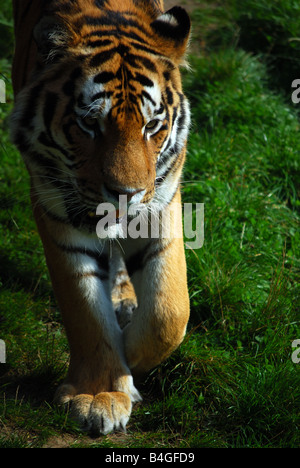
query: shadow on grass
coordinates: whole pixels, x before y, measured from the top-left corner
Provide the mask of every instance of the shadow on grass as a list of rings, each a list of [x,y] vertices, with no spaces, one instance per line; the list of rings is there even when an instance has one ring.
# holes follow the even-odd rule
[[[34,408],[40,407],[43,404],[53,404],[53,399],[56,388],[62,380],[65,374],[66,369],[64,365],[57,369],[52,366],[47,366],[43,365],[42,369],[37,369],[29,373],[23,374],[14,374],[13,369],[9,369],[7,364],[1,366],[0,371],[0,395],[5,393],[5,399],[16,399],[31,403],[29,404]]]
[[[43,274],[37,270],[35,265],[28,265],[28,267],[20,264],[20,259],[16,257],[12,259],[10,256],[5,253],[0,251],[0,281],[5,288],[16,290],[22,289],[29,293],[34,293],[37,298],[41,298],[51,294],[51,289],[49,286],[49,281],[45,278],[42,277]]]

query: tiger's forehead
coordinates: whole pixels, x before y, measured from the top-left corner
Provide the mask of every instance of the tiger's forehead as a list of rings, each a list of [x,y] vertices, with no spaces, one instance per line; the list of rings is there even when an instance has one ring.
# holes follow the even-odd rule
[[[145,70],[142,66],[137,64],[139,58],[129,53],[129,49],[121,48],[116,52],[109,62],[99,67],[90,69],[87,76],[81,83],[80,95],[78,100],[80,109],[88,115],[95,116],[120,118],[122,114],[129,116],[133,115],[144,123],[153,117],[156,111],[161,108],[162,93],[159,74],[155,71],[153,66],[153,71]],[[132,66],[134,61],[135,67]]]

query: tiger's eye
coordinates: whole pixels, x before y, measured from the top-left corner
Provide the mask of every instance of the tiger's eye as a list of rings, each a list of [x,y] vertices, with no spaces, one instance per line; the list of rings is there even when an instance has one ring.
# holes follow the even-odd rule
[[[96,119],[91,117],[85,117],[83,120],[86,125],[89,126],[94,126],[96,122]]]
[[[153,130],[158,124],[159,120],[158,119],[154,119],[150,121],[146,124],[145,129],[148,130]]]

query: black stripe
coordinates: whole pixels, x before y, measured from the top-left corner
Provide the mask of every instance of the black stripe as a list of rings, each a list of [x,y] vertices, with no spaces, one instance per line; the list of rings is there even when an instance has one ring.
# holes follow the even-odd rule
[[[154,258],[159,255],[167,249],[172,243],[172,241],[167,244],[162,244],[160,239],[156,239],[151,241],[145,248],[145,249],[134,254],[126,260],[126,266],[129,277],[131,277],[140,270],[141,270],[145,267],[146,263],[150,261]],[[176,194],[177,187],[175,192]]]
[[[29,153],[29,157],[33,162],[37,164],[41,167],[46,169],[49,174],[51,172],[54,176],[56,173],[57,168],[55,162],[51,159],[35,151],[30,151]]]
[[[178,160],[181,153],[178,153],[178,148],[176,148],[176,144],[175,142],[175,146],[166,150],[164,154],[158,162],[158,163],[156,168],[157,174],[161,168],[165,165],[164,172],[159,174],[159,178],[161,178],[165,179],[173,170],[176,166]]]
[[[71,134],[70,129],[74,126],[75,122],[73,119],[70,119],[67,123],[63,124],[62,129],[69,143],[73,144],[74,142],[73,136]]]
[[[100,269],[107,271],[109,271],[109,265],[108,256],[104,254],[99,255],[99,253],[92,250],[87,249],[83,247],[66,246],[58,243],[54,241],[57,246],[58,247],[62,250],[69,253],[74,254],[78,254],[87,256],[95,260]]]
[[[76,170],[80,168],[86,164],[88,160],[86,159],[84,160],[82,160],[76,163],[71,164],[65,163],[64,164],[66,167],[72,170],[76,169]]]
[[[26,138],[25,134],[24,133],[19,131],[17,135],[15,136],[14,137],[13,141],[21,153],[28,151],[31,146],[31,145]]]
[[[109,279],[109,275],[105,273],[101,273],[96,271],[91,271],[89,272],[83,273],[79,273],[75,276],[79,277],[77,278],[93,277],[97,278],[102,281],[108,280]]]
[[[154,86],[153,81],[148,78],[145,76],[139,73],[136,73],[133,78],[136,82],[137,81],[144,86],[151,87],[153,87]]]
[[[185,124],[184,126],[186,119],[186,110],[184,104],[184,98],[183,94],[179,94],[180,98],[181,114],[178,120],[178,133],[180,133],[183,128],[184,130]]]
[[[164,165],[166,165],[165,172],[161,174],[159,174],[159,177],[166,177],[169,173],[174,165],[178,156],[175,152],[175,147],[172,151],[172,148],[167,148],[159,160],[156,169],[157,173]]]
[[[106,2],[106,0],[95,0],[95,6],[99,8],[100,10],[103,9],[104,6]]]
[[[58,215],[51,212],[45,207],[41,201],[39,201],[39,204],[42,208],[44,212],[44,215],[48,216],[48,217],[54,221],[61,223],[65,225],[69,225],[70,224],[68,218],[63,218],[59,216]]]
[[[130,31],[131,32],[122,31],[122,37],[126,37],[130,39],[138,42],[130,42],[131,47],[150,53],[154,55],[161,55],[160,53],[153,49],[149,47],[148,42],[142,37],[137,34]],[[95,30],[89,33],[82,38],[90,38],[94,36],[102,38],[107,36],[108,37],[113,37],[120,34],[117,28],[113,28],[108,30]]]
[[[65,83],[62,88],[62,92],[63,91],[65,95],[69,96],[73,96],[75,91],[75,88],[76,84],[71,80],[70,80],[66,82]]]
[[[35,116],[36,114],[36,108],[39,102],[41,92],[44,86],[44,83],[41,83],[31,89],[27,100],[26,106],[22,113],[22,117],[20,121],[20,125],[28,128],[31,121]]]
[[[131,39],[135,39],[146,44],[146,46],[139,44],[135,43],[131,43],[132,47],[137,48],[135,49],[141,50],[145,52],[149,53],[153,55],[161,55],[160,53],[153,49],[148,46],[146,41],[140,41],[138,37],[134,37]],[[135,34],[132,36],[136,36]]]
[[[39,174],[39,178],[44,181],[44,183],[52,186],[57,189],[62,191],[62,192],[70,189],[70,187],[71,183],[68,183],[62,180],[57,179],[55,176],[57,176],[56,172],[54,169],[50,170],[50,175],[49,172],[46,174]]]
[[[104,71],[104,72],[97,74],[94,78],[94,83],[101,83],[103,84],[108,82],[115,78],[115,74],[111,72],[108,72]]]
[[[132,66],[139,69],[143,68],[147,68],[148,70],[152,72],[157,73],[157,69],[155,65],[152,61],[145,57],[138,55],[130,53],[129,53],[126,58],[127,63]]]
[[[157,111],[155,111],[155,114],[156,116],[162,114],[164,112],[165,108],[163,104],[161,102],[161,105]]]
[[[45,99],[44,105],[43,116],[45,126],[47,130],[49,129],[55,113],[58,101],[58,95],[52,92],[47,92]]]
[[[75,156],[71,154],[62,147],[53,139],[51,135],[44,133],[46,132],[41,132],[38,138],[38,141],[47,147],[53,148],[59,150],[61,154],[62,154],[68,159],[72,161],[75,159]]]
[[[138,98],[135,93],[130,92],[128,96],[129,100],[134,104],[137,104],[138,102]]]
[[[79,108],[86,110],[86,108],[87,104],[85,103],[83,93],[80,93],[77,99],[77,104]]]
[[[172,105],[174,101],[173,96],[173,94],[170,88],[168,86],[166,89],[167,99],[168,106],[169,105],[171,106]]]
[[[138,61],[142,62],[143,66],[149,70],[155,73],[157,73],[157,69],[154,63],[149,59],[148,58],[137,55],[138,56],[134,56]]]
[[[167,169],[166,167],[167,172],[163,174],[159,174],[161,178],[161,176],[165,176],[169,171],[170,167],[172,167],[175,163],[178,157],[179,156],[177,151],[176,150],[176,142],[175,140],[174,146],[170,147],[170,140],[168,144],[168,145],[161,156],[157,164],[156,168],[157,172],[166,164],[167,164]],[[168,165],[171,164],[171,166]]]
[[[142,96],[148,100],[149,100],[155,107],[156,103],[149,94],[149,93],[144,90],[142,92]]]
[[[112,44],[112,41],[109,39],[103,40],[99,39],[97,40],[93,40],[95,41],[90,40],[86,42],[86,46],[89,47],[96,48],[100,47],[104,47],[104,46]]]
[[[99,25],[100,26],[116,26],[118,29],[123,26],[128,27],[128,26],[138,28],[140,28],[140,24],[135,20],[127,18],[121,13],[117,11],[108,11],[106,16],[95,17],[87,16],[84,17],[84,23],[88,25],[95,26]]]
[[[127,67],[121,66],[120,66],[116,74],[116,78],[123,83],[124,87],[126,88],[128,85],[129,81],[133,79],[133,76],[131,72]],[[123,89],[122,83],[120,89]]]
[[[116,52],[122,57],[123,57],[127,54],[129,53],[129,47],[122,44],[119,44],[116,48]]]
[[[143,269],[144,264],[143,266],[144,251],[140,251],[131,256],[126,262],[127,271],[130,278],[133,274],[142,269]]]
[[[76,80],[82,76],[82,70],[80,67],[76,67],[72,72],[69,80],[65,82],[62,89],[65,94],[69,96],[70,96],[74,95],[76,84]]]
[[[169,125],[165,124],[161,126],[159,130],[161,132],[168,129],[168,126]],[[159,146],[162,147],[165,140],[163,140],[162,144]]]
[[[178,111],[178,107],[174,107],[173,111],[172,122],[172,128],[174,124],[177,117]]]
[[[172,243],[172,240],[166,244],[165,243],[165,242],[162,244],[159,238],[150,244],[150,247],[144,258],[144,265],[148,262],[162,253],[170,247]],[[176,190],[172,198],[173,199],[177,189]]]
[[[63,2],[61,1],[55,2],[60,4],[59,5],[59,6],[57,4],[57,9],[59,8],[59,12],[62,13],[70,13],[73,15],[74,15],[80,11],[78,6],[77,3],[78,3],[77,0],[70,0]],[[47,1],[43,0],[42,4],[43,3],[51,3],[51,0],[50,1],[48,0]]]
[[[105,97],[109,98],[113,93],[114,92],[108,92],[105,91],[97,93],[91,97],[91,102],[93,102],[99,99],[105,98]]]
[[[111,59],[112,56],[116,53],[117,49],[118,48],[111,48],[113,49],[108,49],[110,50],[100,52],[93,56],[89,63],[90,66],[93,67],[98,67],[106,62]]]

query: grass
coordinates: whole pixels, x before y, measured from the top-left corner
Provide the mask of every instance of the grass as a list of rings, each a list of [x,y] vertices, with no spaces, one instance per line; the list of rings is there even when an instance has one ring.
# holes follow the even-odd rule
[[[195,29],[193,51],[202,43],[201,53],[191,57],[192,72],[185,74],[183,81],[193,109],[193,122],[183,183],[184,202],[205,203],[205,240],[202,250],[186,250],[191,304],[191,318],[187,335],[180,349],[166,362],[151,372],[140,386],[144,401],[135,408],[126,435],[111,435],[94,440],[82,435],[70,420],[52,404],[53,391],[65,372],[68,358],[67,345],[58,310],[53,297],[41,246],[32,217],[28,193],[28,177],[20,157],[9,141],[7,120],[12,104],[9,60],[1,61],[1,71],[7,79],[7,104],[0,104],[1,141],[0,195],[0,338],[5,340],[7,348],[7,364],[0,364],[0,447],[68,446],[73,447],[161,447],[299,448],[300,380],[299,365],[292,362],[292,341],[300,338],[300,204],[299,200],[300,178],[299,108],[291,102],[288,84],[296,78],[298,42],[300,31],[299,8],[293,1],[246,1],[239,4],[229,0],[219,7],[215,2],[195,3],[194,18]],[[289,57],[290,69],[284,62],[274,76],[281,55]]]

